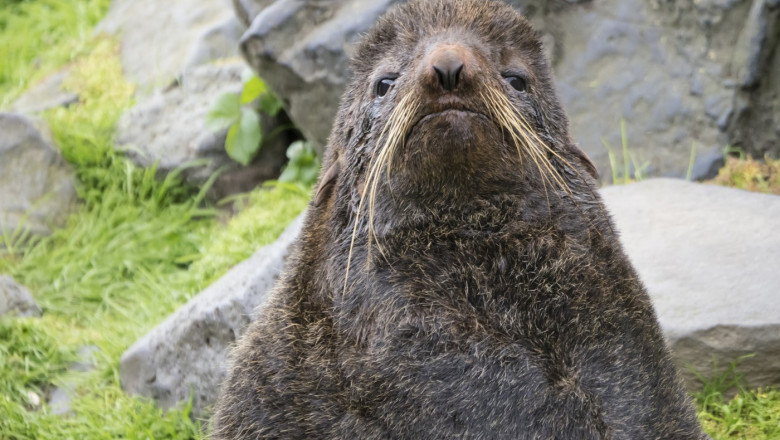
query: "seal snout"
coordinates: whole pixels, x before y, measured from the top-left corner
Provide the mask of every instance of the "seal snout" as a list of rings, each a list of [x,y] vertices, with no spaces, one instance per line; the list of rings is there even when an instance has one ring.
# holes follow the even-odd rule
[[[459,77],[464,65],[463,61],[457,52],[452,49],[446,49],[439,52],[433,61],[433,68],[437,75],[440,84],[445,90],[450,91],[454,90],[458,86]]]
[[[464,66],[468,70],[466,66],[470,54],[467,48],[458,44],[440,44],[428,54],[426,65],[426,74],[429,84],[434,85],[443,89],[448,92],[453,92],[464,79]]]

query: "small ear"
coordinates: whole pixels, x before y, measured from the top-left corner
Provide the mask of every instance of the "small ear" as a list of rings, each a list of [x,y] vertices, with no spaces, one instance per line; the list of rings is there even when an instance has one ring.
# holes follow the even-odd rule
[[[323,175],[316,191],[314,198],[314,206],[319,207],[328,198],[334,187],[341,170],[340,158],[336,158],[331,165]]]
[[[600,176],[597,169],[595,165],[583,150],[582,150],[575,144],[570,144],[571,149],[579,161],[593,178],[598,181]]]

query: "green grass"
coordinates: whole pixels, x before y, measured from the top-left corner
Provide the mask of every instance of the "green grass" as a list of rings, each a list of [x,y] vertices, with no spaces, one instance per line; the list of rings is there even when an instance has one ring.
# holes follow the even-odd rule
[[[89,53],[94,25],[107,13],[111,0],[0,0],[0,61],[0,108],[4,108],[27,87],[80,56]]]
[[[4,341],[0,347],[0,393],[4,398],[0,400],[0,405],[10,401],[23,402],[31,405],[31,393],[41,396],[45,391],[45,387],[50,384],[51,377],[65,372],[70,364],[75,360],[75,354],[69,348],[61,346],[50,335],[47,331],[42,320],[34,319],[5,319],[0,321],[0,341]],[[5,419],[0,418],[0,428],[2,428]]]
[[[24,243],[8,234],[0,237],[7,249],[0,251],[0,273],[7,273],[30,289],[45,312],[43,319],[1,318],[0,323],[0,440],[33,439],[189,439],[201,437],[202,421],[192,421],[186,404],[165,414],[151,401],[127,395],[121,390],[118,371],[119,358],[125,349],[165,317],[259,247],[272,241],[308,202],[310,188],[284,183],[257,190],[243,198],[243,209],[225,225],[217,219],[216,210],[203,201],[204,188],[193,188],[183,184],[175,172],[162,180],[156,178],[156,169],[139,169],[113,150],[113,130],[119,117],[132,103],[133,87],[122,78],[115,40],[100,38],[87,43],[91,49],[71,62],[71,71],[63,86],[79,93],[80,104],[44,113],[63,154],[76,170],[81,205],[64,228],[57,230],[49,237]],[[54,415],[45,403],[35,404],[35,396],[45,402],[46,393],[65,382],[74,388],[73,412],[63,416]],[[80,346],[99,347],[95,371],[85,373],[66,372]]]
[[[745,388],[743,378],[737,372],[737,361],[730,364],[721,374],[708,380],[704,380],[702,390],[694,395],[699,412],[699,417],[705,430],[714,440],[741,439],[747,440],[770,439],[780,439],[780,390],[775,389],[763,390],[750,390]]]
[[[628,144],[625,121],[621,118],[620,122],[621,140],[621,156],[619,159],[617,154],[610,144],[602,137],[602,143],[607,151],[610,164],[611,174],[612,180],[611,184],[616,185],[625,185],[648,179],[647,170],[650,165],[649,161],[640,162],[630,148]],[[691,150],[688,165],[684,179],[691,182],[697,149],[695,141],[691,146]]]
[[[159,206],[156,201],[168,179],[150,190],[150,199],[139,201],[122,191],[121,184],[108,190],[105,204],[83,207],[65,228],[38,242],[22,254],[9,256],[0,265],[0,272],[9,273],[32,290],[45,312],[44,320],[3,319],[0,333],[14,333],[14,340],[0,339],[0,351],[18,361],[0,369],[0,395],[6,396],[0,407],[0,438],[16,439],[61,438],[198,438],[201,423],[191,421],[186,407],[163,414],[153,403],[123,394],[118,378],[118,361],[123,351],[142,335],[235,264],[243,260],[261,245],[270,243],[308,202],[308,189],[290,185],[281,185],[255,191],[250,196],[249,206],[224,226],[191,201],[173,201]],[[59,417],[51,414],[44,408],[32,412],[25,391],[30,390],[44,396],[45,390],[62,380],[62,374],[77,347],[95,344],[101,351],[96,371],[81,375],[73,416]],[[23,364],[30,371],[21,374]]]
[[[649,163],[640,163],[629,147],[625,122],[622,118],[620,122],[621,138],[621,158],[618,159],[616,152],[608,142],[603,138],[601,139],[603,145],[607,151],[612,175],[612,185],[624,185],[644,180],[646,177],[645,173]]]

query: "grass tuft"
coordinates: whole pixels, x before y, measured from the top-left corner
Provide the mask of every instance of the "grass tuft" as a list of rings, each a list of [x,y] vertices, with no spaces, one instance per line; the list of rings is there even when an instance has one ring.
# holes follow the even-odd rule
[[[731,157],[726,157],[726,162],[723,168],[719,172],[718,176],[710,182],[720,185],[742,189],[750,191],[780,195],[780,159],[775,159],[767,158],[762,162],[756,160],[749,156]]]
[[[745,388],[743,378],[737,371],[738,360],[730,364],[723,372],[710,380],[704,381],[702,390],[694,396],[699,411],[698,415],[706,432],[715,440],[725,440],[738,439],[751,440],[780,438],[780,390],[774,389],[758,390],[749,390]],[[729,399],[727,395],[732,394],[736,389],[736,395]]]
[[[22,402],[26,405],[35,406],[31,399],[30,395],[44,396],[52,378],[61,375],[75,359],[74,351],[62,346],[50,334],[45,327],[45,322],[39,319],[23,318],[2,318],[0,322],[0,352],[0,398],[0,405],[13,401]],[[3,428],[4,418],[0,417],[0,433]]]
[[[622,156],[620,161],[611,145],[603,138],[601,139],[603,145],[607,151],[612,175],[612,185],[625,185],[646,179],[646,170],[649,165],[647,162],[641,163],[637,160],[636,156],[629,150],[625,122],[622,118],[620,122],[621,138],[621,150]]]

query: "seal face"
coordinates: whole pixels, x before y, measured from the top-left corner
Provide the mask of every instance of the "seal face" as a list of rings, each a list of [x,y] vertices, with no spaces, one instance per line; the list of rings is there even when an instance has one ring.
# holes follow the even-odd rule
[[[706,439],[671,360],[647,294],[624,253],[596,190],[595,168],[570,138],[566,117],[556,97],[539,40],[526,20],[506,4],[487,0],[417,0],[402,6],[382,18],[360,45],[353,66],[354,76],[345,96],[327,148],[322,177],[309,210],[302,236],[264,313],[241,338],[213,422],[213,438],[572,439]]]

